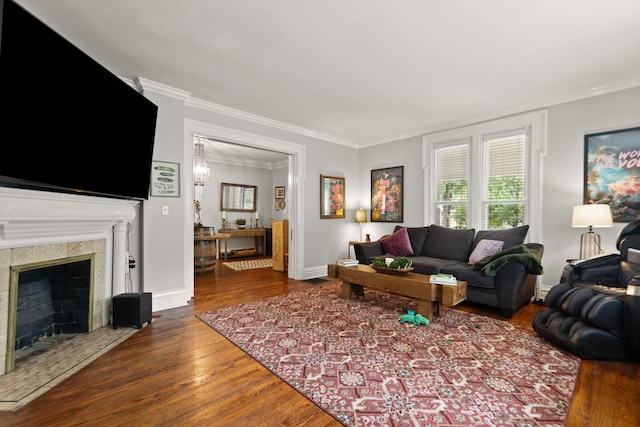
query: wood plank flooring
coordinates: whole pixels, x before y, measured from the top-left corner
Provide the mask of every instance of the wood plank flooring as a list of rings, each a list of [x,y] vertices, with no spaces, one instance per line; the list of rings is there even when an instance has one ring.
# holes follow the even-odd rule
[[[195,278],[195,299],[187,306],[155,313],[153,322],[112,350],[99,358],[47,393],[15,412],[0,412],[0,426],[313,426],[340,426],[338,422],[195,317],[198,313],[320,285],[287,279],[285,275],[267,268],[235,272],[219,263],[213,272]],[[640,392],[640,364],[628,362],[583,361],[576,391],[568,413],[567,427],[604,426],[610,427],[640,425],[640,405],[636,402]],[[530,327],[532,318],[542,306],[530,304],[507,321]],[[475,306],[463,304],[455,308],[503,319],[498,313]]]

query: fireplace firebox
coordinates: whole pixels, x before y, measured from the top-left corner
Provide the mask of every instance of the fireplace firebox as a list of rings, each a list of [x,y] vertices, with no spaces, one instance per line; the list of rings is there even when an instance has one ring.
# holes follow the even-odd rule
[[[94,254],[89,254],[45,261],[11,267],[9,294],[9,323],[7,347],[7,373],[13,369],[16,351],[32,345],[43,338],[68,334],[86,333],[92,331],[93,284]]]

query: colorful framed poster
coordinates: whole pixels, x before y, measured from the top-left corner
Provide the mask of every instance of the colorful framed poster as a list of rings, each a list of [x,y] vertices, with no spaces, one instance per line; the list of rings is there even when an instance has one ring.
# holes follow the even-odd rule
[[[179,163],[166,162],[160,161],[152,161],[151,179],[150,188],[150,195],[160,197],[180,197],[180,174]]]
[[[371,171],[371,222],[403,222],[403,166],[381,169],[376,169]]]
[[[640,127],[589,134],[585,135],[585,159],[584,204],[605,203],[610,205],[614,222],[630,222],[640,218],[640,173]]]
[[[322,219],[345,218],[345,189],[346,183],[344,177],[328,176],[320,175],[320,204],[321,208],[320,217]]]

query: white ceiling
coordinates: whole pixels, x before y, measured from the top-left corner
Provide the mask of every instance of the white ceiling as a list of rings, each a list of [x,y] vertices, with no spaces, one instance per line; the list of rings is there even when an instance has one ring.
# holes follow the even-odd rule
[[[285,0],[19,0],[17,1],[118,76],[131,79],[139,77],[190,92],[192,97],[263,118],[274,124],[338,143],[359,147],[485,120],[584,97],[640,85],[640,1],[634,0]]]

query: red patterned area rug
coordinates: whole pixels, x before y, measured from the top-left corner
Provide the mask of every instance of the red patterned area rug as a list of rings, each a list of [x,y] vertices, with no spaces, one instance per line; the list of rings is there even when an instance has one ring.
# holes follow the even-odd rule
[[[366,289],[364,298],[346,301],[340,298],[340,285],[328,284],[297,292],[196,315],[202,320],[343,424],[353,426],[562,426],[575,385],[581,359],[552,346],[531,329],[479,315],[474,315],[445,307],[441,316],[427,326],[400,323],[398,317],[410,309],[417,310],[417,303],[411,299]]]

